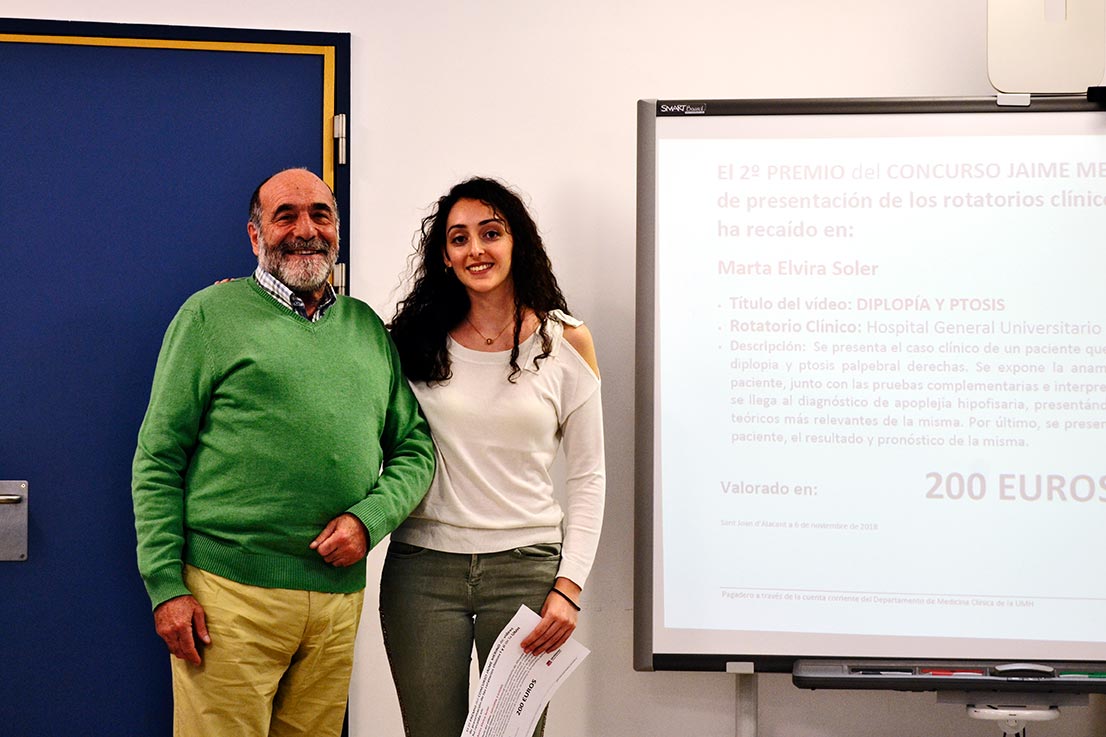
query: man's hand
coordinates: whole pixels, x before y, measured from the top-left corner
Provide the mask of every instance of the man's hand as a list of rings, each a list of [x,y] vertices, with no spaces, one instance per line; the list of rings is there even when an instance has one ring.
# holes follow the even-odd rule
[[[319,553],[326,562],[336,567],[346,567],[354,564],[365,558],[368,552],[368,536],[363,523],[352,514],[344,513],[329,522],[323,530],[312,542],[309,547]]]
[[[186,595],[171,599],[157,606],[154,611],[155,624],[157,633],[165,642],[172,655],[197,665],[201,665],[201,657],[196,646],[196,636],[206,645],[211,645],[211,639],[207,630],[204,609],[192,595]]]

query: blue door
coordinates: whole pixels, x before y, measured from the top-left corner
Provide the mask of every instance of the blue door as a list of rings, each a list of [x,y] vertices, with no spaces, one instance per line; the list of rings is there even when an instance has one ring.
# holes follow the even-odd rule
[[[29,482],[27,560],[0,564],[0,733],[14,735],[167,735],[172,732],[168,654],[154,631],[150,607],[135,565],[129,470],[163,331],[186,296],[222,277],[247,275],[256,263],[245,231],[249,196],[261,180],[278,169],[302,165],[322,174],[335,189],[344,213],[349,171],[337,163],[332,119],[348,105],[348,34],[246,31],[0,20],[0,270],[5,298],[0,314],[0,478]]]

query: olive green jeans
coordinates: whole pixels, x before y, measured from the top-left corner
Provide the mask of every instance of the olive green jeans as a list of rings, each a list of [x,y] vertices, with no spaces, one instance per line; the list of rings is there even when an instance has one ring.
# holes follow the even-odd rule
[[[445,553],[394,541],[390,542],[380,584],[380,610],[383,635],[399,699],[407,737],[461,737],[469,707],[471,655],[475,643],[481,671],[497,636],[523,603],[539,614],[560,566],[560,543],[540,544],[489,554]],[[543,736],[545,721],[544,713],[533,736]]]

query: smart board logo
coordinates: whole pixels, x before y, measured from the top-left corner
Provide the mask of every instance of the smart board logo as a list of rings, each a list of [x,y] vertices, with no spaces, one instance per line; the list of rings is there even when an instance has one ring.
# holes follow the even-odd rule
[[[661,113],[681,113],[687,115],[706,114],[705,104],[695,105],[684,104],[670,105],[661,104]]]

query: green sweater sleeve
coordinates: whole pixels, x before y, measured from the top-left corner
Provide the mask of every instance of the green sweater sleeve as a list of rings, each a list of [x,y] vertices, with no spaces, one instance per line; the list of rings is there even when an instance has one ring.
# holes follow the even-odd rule
[[[424,497],[435,472],[435,454],[428,425],[404,376],[397,350],[385,332],[388,344],[392,378],[390,398],[380,440],[383,457],[381,474],[367,497],[348,510],[364,524],[368,532],[370,550],[402,523]]]
[[[139,569],[154,608],[169,599],[190,593],[183,581],[184,513],[184,481],[190,457],[195,447],[203,414],[209,402],[212,380],[208,370],[202,327],[198,316],[186,306],[180,310],[167,329],[156,366],[148,408],[140,429],[132,470],[132,493],[138,544],[137,549]]]

